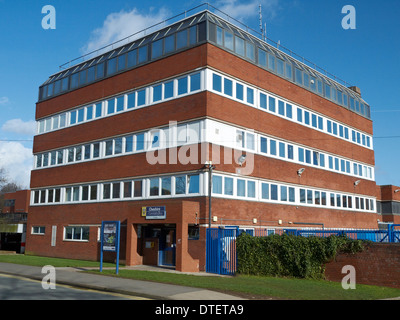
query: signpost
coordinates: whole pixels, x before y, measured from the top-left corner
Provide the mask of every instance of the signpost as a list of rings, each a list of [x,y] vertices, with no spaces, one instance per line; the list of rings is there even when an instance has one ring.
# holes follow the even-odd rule
[[[117,255],[116,260],[116,275],[119,271],[119,258],[120,236],[120,221],[103,221],[101,229],[101,234],[100,267],[100,272],[102,272],[103,262],[103,251],[112,252],[116,252]]]

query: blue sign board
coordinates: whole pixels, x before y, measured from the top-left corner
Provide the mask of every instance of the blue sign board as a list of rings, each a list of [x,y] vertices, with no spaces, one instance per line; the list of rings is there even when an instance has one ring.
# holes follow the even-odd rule
[[[142,207],[142,216],[146,216],[146,220],[153,220],[162,219],[166,219],[166,210],[165,206],[156,206],[152,207]]]
[[[101,245],[100,256],[101,254],[100,261],[100,272],[102,272],[103,258],[103,251],[112,252],[116,252],[117,256],[116,261],[116,274],[118,274],[119,268],[119,257],[120,235],[120,221],[103,221],[101,229]]]

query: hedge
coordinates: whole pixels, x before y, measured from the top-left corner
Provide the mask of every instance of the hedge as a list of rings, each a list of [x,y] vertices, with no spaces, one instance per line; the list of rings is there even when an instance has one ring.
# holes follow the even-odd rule
[[[360,240],[353,240],[343,236],[332,236],[327,238],[313,237],[305,237],[283,234],[285,235],[273,235],[266,237],[254,237],[243,232],[236,240],[237,254],[237,273],[251,275],[274,276],[303,278],[322,279],[324,276],[324,264],[333,260],[338,252],[356,253],[363,250],[363,242]]]

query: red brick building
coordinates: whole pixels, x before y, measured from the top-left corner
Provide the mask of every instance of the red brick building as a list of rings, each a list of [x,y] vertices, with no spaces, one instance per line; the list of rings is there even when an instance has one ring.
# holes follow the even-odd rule
[[[25,249],[27,219],[30,202],[30,197],[31,193],[30,190],[20,190],[20,191],[5,193],[2,197],[1,201],[0,220],[0,250],[9,251],[14,251],[18,253],[24,253]]]
[[[96,260],[100,257],[99,228],[103,220],[120,220],[122,225],[121,258],[129,265],[141,264],[174,265],[178,271],[205,270],[205,227],[234,225],[248,228],[322,225],[331,228],[376,228],[380,216],[377,212],[372,123],[368,104],[363,100],[357,88],[349,88],[331,79],[211,12],[205,10],[146,36],[52,75],[40,88],[36,112],[38,132],[34,140],[35,165],[31,175],[32,196],[28,226],[27,252],[41,255]],[[211,160],[214,167],[212,178],[212,218],[209,220],[209,171],[204,165]],[[153,209],[162,211],[162,215],[150,215]]]

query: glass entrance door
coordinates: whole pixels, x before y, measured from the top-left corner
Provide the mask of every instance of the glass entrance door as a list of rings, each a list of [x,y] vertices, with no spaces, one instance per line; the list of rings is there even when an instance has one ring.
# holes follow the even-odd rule
[[[175,266],[176,241],[175,229],[167,229],[163,228],[161,231],[159,239],[159,258],[158,265],[161,266]]]

